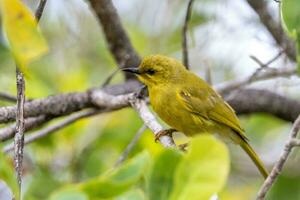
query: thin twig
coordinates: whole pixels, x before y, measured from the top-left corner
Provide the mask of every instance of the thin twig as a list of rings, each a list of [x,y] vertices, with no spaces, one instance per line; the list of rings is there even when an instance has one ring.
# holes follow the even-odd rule
[[[145,100],[143,99],[137,98],[133,96],[130,100],[130,103],[131,105],[136,111],[144,122],[147,127],[156,135],[161,131],[163,130],[163,127],[159,124],[155,118],[155,117],[150,111]],[[176,147],[172,137],[166,135],[159,138],[160,143],[165,147],[170,148]]]
[[[0,99],[3,100],[11,102],[14,102],[14,104],[17,100],[18,99],[14,96],[10,94],[2,92],[0,92]]]
[[[117,63],[119,67],[136,67],[140,64],[141,60],[138,54],[132,44],[121,22],[121,20],[115,7],[112,0],[89,0],[91,7],[94,11],[99,22],[101,23],[102,29],[106,38],[106,42],[111,53]],[[126,80],[132,79],[136,79],[136,76],[131,73],[126,72],[125,74]]]
[[[267,67],[261,60],[260,62],[260,58],[259,60],[256,56],[253,55],[248,56],[261,67],[259,68],[263,68]]]
[[[259,191],[257,196],[257,200],[263,200],[275,181],[282,170],[284,165],[288,158],[292,150],[292,149],[295,145],[295,140],[300,129],[300,114],[294,123],[290,133],[289,139],[286,143],[284,148],[279,159],[274,166],[270,174],[265,181],[261,187]],[[297,145],[298,143],[298,139],[296,143]]]
[[[291,145],[294,146],[300,146],[300,139],[292,139],[290,142]]]
[[[45,6],[47,2],[47,0],[40,0],[39,4],[35,13],[35,17],[37,21],[38,22],[39,22],[42,16]]]
[[[91,109],[89,110],[85,110],[81,112],[73,114],[74,115],[69,116],[65,119],[57,123],[58,124],[51,125],[48,127],[46,127],[46,128],[31,134],[25,137],[25,139],[24,144],[28,144],[36,140],[46,136],[67,126],[73,123],[78,120],[95,115],[106,111],[104,110],[95,109]],[[10,143],[3,148],[3,152],[7,153],[13,150],[13,143]]]
[[[16,131],[14,139],[14,160],[15,170],[17,175],[17,179],[19,188],[21,195],[22,185],[22,168],[23,159],[24,137],[24,133],[25,129],[24,124],[24,114],[25,92],[25,81],[23,73],[19,70],[18,66],[16,66],[16,74],[17,96],[17,102],[16,123]],[[44,8],[45,5],[47,1],[45,0],[41,0],[35,14],[37,22],[38,21],[39,21],[42,15]]]
[[[25,131],[24,124],[24,112],[25,92],[25,82],[24,77],[22,73],[17,66],[16,73],[16,77],[17,83],[16,81],[17,87],[17,103],[16,124],[16,131],[14,139],[14,160],[15,170],[17,175],[17,179],[19,187],[20,193],[21,195],[22,175],[22,167],[23,157],[24,137],[24,129]]]
[[[188,24],[191,17],[192,9],[192,7],[194,0],[189,0],[186,13],[185,19],[182,31],[182,47],[183,63],[187,69],[189,69],[189,65],[188,50],[187,31],[188,33]]]
[[[147,127],[144,123],[143,125],[137,132],[134,137],[131,141],[127,146],[123,152],[119,157],[115,164],[114,163],[114,168],[115,168],[121,165],[127,158],[129,154],[132,150],[135,145],[138,141],[147,128]]]
[[[276,61],[285,51],[286,50],[282,50],[271,59],[267,62],[265,64],[259,59],[255,56],[251,55],[250,58],[257,63],[260,67],[261,68],[259,68],[251,75],[250,80],[255,79],[256,75],[257,77],[259,73],[263,70],[267,68],[271,69],[269,70],[273,70],[275,69],[269,68],[269,65]]]
[[[118,68],[112,72],[105,80],[102,84],[101,86],[104,87],[108,85],[111,81],[113,77],[117,74],[118,71],[119,73],[120,68]]]
[[[136,111],[145,124],[155,135],[159,133],[159,132],[163,130],[163,127],[159,124],[155,118],[155,117],[150,111],[145,100],[137,97],[139,94],[135,93],[131,93],[126,95],[121,95],[115,96],[102,92],[99,91],[98,93],[94,94],[91,95],[92,101],[93,99],[94,104],[100,107],[106,106],[107,107],[112,107],[116,109],[117,109],[124,106],[131,105]],[[165,147],[176,147],[176,146],[172,138],[172,137],[167,136],[163,136],[159,138],[160,143]]]
[[[209,64],[207,62],[204,66],[205,72],[205,80],[208,84],[212,85],[213,84],[212,79],[211,68]]]
[[[233,90],[235,90],[244,86],[252,83],[258,81],[266,80],[279,77],[288,77],[296,74],[296,70],[297,71],[295,66],[291,66],[293,67],[280,68],[276,69],[266,69],[265,71],[261,71],[254,77],[251,75],[245,78],[238,79],[231,81],[230,81],[216,85],[215,87],[220,93],[225,94]]]
[[[53,117],[48,116],[44,115],[39,115],[41,116],[30,118],[26,118],[25,120],[24,129],[25,127],[25,132],[29,130],[33,129],[51,120]],[[16,128],[16,124],[13,124],[4,128],[0,129],[0,141],[5,141],[10,139],[14,137]]]
[[[276,55],[265,64],[265,66],[267,66],[271,64],[281,57],[286,50],[285,49],[280,51],[279,51],[277,55]]]
[[[297,55],[295,42],[291,40],[288,36],[284,31],[282,27],[283,27],[278,20],[276,20],[273,14],[268,8],[268,1],[256,0],[247,0],[247,1],[249,5],[257,14],[258,15],[261,22],[271,35],[276,42],[278,46],[279,46],[283,49],[285,49],[285,52],[289,58],[293,61],[296,61],[296,55]]]

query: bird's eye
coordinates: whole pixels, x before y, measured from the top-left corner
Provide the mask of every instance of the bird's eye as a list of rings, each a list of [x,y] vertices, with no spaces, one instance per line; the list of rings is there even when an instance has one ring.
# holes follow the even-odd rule
[[[156,71],[153,69],[149,69],[145,72],[150,75],[154,75]]]

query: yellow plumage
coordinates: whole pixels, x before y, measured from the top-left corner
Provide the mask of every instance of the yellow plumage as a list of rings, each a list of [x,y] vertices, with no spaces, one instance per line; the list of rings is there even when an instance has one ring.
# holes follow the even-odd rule
[[[138,69],[132,70],[126,70],[136,73],[141,81],[148,87],[151,105],[160,118],[173,128],[189,136],[201,133],[219,133],[223,138],[228,138],[241,146],[254,162],[264,177],[268,177],[268,173],[263,164],[255,152],[250,146],[238,119],[234,111],[222,98],[217,92],[203,80],[189,71],[179,62],[174,59],[165,56],[157,55],[145,57]]]

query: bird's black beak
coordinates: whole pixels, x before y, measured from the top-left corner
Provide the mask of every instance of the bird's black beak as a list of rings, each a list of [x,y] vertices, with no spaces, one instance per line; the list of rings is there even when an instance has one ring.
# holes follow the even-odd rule
[[[141,74],[138,68],[123,68],[122,70],[126,72],[137,74]]]

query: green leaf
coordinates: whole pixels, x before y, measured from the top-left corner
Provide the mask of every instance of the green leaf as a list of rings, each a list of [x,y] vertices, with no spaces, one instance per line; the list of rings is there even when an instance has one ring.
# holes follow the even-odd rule
[[[142,191],[139,189],[135,189],[133,190],[129,190],[131,191],[127,192],[124,194],[116,198],[115,200],[146,200],[146,198],[143,192],[144,191]]]
[[[298,68],[298,74],[300,74],[300,29],[298,29],[297,34],[297,41],[296,45],[297,51],[297,61],[298,65],[297,70]]]
[[[295,40],[296,42],[297,53],[298,71],[299,75],[300,73],[300,19],[300,1],[298,0],[283,0],[281,3],[281,14],[284,27],[284,29],[288,32],[289,36]]]
[[[51,194],[50,200],[89,200],[88,196],[82,192],[74,189],[64,189],[66,190],[62,190],[57,192],[52,195]]]
[[[202,134],[196,137],[192,140],[190,150],[187,154],[182,160],[178,166],[175,173],[175,178],[174,189],[171,195],[171,200],[187,200],[185,199],[194,200],[205,200],[209,199],[214,193],[218,193],[223,187],[227,179],[228,174],[229,170],[229,157],[228,150],[224,144],[216,139],[211,135]]]
[[[87,194],[91,198],[107,198],[115,196],[120,194],[126,191],[140,179],[144,174],[146,169],[149,164],[150,159],[150,155],[146,152],[142,152],[117,169],[107,173],[104,175],[86,182],[79,185],[79,188]]]
[[[299,13],[300,7],[300,2],[297,0],[283,0],[281,3],[281,7],[282,19],[284,26],[284,27],[286,30],[290,35],[292,37],[295,39],[296,39],[296,32],[300,31],[300,11]]]
[[[17,196],[18,196],[18,186],[14,172],[13,161],[9,159],[1,152],[0,153],[0,180],[2,180],[7,184],[9,188],[11,188],[14,195]]]
[[[300,178],[294,175],[290,176],[292,177],[281,176],[283,175],[279,176],[274,185],[271,189],[270,193],[267,195],[267,199],[270,200],[276,199],[276,200],[295,199],[300,199]]]
[[[12,53],[14,56],[19,67],[24,71],[26,66],[35,59],[39,57],[48,51],[47,45],[42,35],[38,29],[37,24],[35,18],[29,10],[24,6],[20,0],[2,0],[1,3],[3,22],[4,29],[9,42]]]
[[[177,151],[171,149],[167,149],[162,152],[157,158],[151,171],[149,182],[149,199],[152,200],[167,200],[173,188],[174,176],[175,169],[182,158],[182,154]]]
[[[53,171],[49,168],[44,166],[36,166],[36,168],[34,172],[34,177],[29,183],[26,187],[26,192],[24,195],[24,199],[27,200],[31,200],[33,196],[37,199],[44,199],[44,198],[49,196],[52,192],[61,187],[62,183],[53,175]],[[45,185],[48,187],[41,187],[41,185]],[[38,152],[41,153],[41,151]]]
[[[190,28],[194,28],[203,24],[209,21],[209,16],[205,15],[203,12],[199,12],[195,10],[195,11],[192,12],[192,15],[190,20],[189,25]]]

